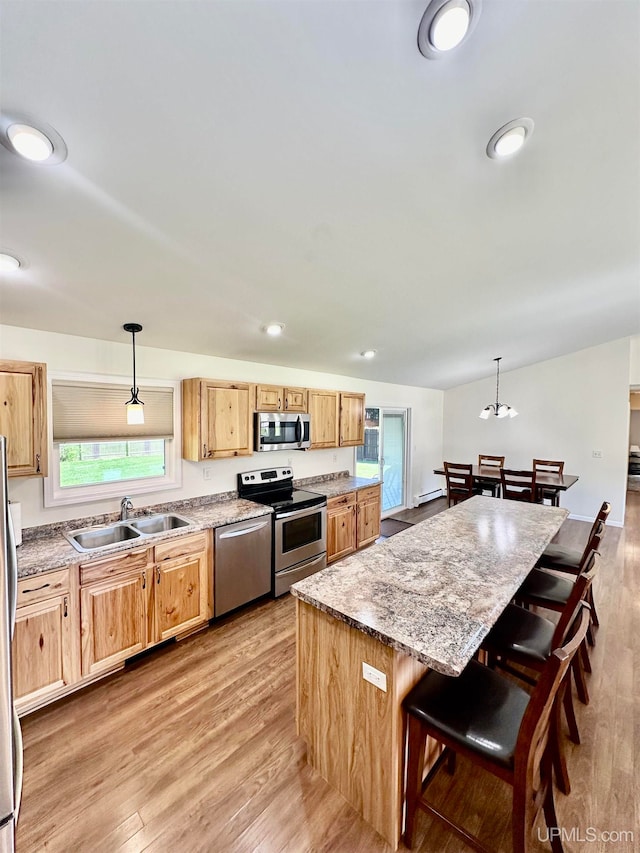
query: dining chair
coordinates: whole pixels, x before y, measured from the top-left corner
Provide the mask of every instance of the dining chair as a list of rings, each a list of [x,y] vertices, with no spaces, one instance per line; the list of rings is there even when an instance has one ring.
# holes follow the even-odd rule
[[[478,493],[477,489],[474,485],[474,480],[472,472],[472,465],[464,463],[454,463],[444,462],[445,475],[448,500],[448,506],[454,505]]]
[[[455,769],[455,755],[459,754],[512,786],[511,828],[513,853],[523,853],[530,848],[530,838],[537,815],[542,805],[553,853],[564,853],[555,809],[552,779],[553,772],[551,727],[557,696],[572,660],[586,633],[589,618],[586,608],[581,612],[575,633],[564,645],[554,650],[545,663],[531,696],[516,683],[475,660],[471,661],[457,678],[428,671],[402,702],[408,717],[408,732],[405,843],[410,849],[413,845],[417,810],[421,810],[437,818],[467,844],[477,850],[489,849],[479,839],[454,821],[426,797],[429,786],[444,765],[452,773]],[[445,747],[423,782],[426,737],[436,740]]]
[[[536,490],[536,475],[534,471],[530,470],[516,470],[501,468],[501,477],[502,495],[503,499],[531,502],[535,502]]]
[[[485,468],[489,468],[502,469],[504,466],[505,456],[495,456],[479,454],[478,459],[478,465],[480,469]],[[492,480],[483,480],[481,476],[476,478],[476,484],[482,493],[486,492],[490,492],[493,497],[500,497],[501,487],[500,481]]]
[[[525,667],[539,674],[554,649],[563,644],[569,637],[583,601],[587,604],[594,577],[598,569],[597,562],[599,556],[595,550],[589,555],[585,570],[576,580],[557,623],[513,603],[507,606],[483,641],[481,648],[487,653],[488,665],[506,671],[512,676],[535,686],[538,676],[533,677],[518,667]],[[569,668],[561,696],[557,704],[554,731],[553,761],[558,785],[564,794],[569,794],[571,789],[564,754],[561,743],[560,708],[560,699],[564,705],[571,740],[579,745],[580,739],[573,703],[572,688]],[[587,651],[585,647],[579,650],[578,655]]]
[[[563,473],[564,461],[557,461],[532,459],[533,469],[536,474],[556,474],[561,476]],[[560,494],[561,490],[552,486],[544,485],[537,485],[537,491],[536,502],[543,503],[545,499],[550,501],[552,506],[559,506]]]

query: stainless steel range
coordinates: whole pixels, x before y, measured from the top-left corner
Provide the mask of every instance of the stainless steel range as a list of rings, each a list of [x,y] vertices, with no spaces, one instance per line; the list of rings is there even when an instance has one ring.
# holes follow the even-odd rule
[[[291,468],[269,468],[238,474],[238,487],[239,497],[271,506],[273,510],[273,544],[272,565],[273,569],[272,592],[277,597],[287,592],[291,584],[325,567],[326,563],[326,496],[303,490],[293,488],[293,476]]]

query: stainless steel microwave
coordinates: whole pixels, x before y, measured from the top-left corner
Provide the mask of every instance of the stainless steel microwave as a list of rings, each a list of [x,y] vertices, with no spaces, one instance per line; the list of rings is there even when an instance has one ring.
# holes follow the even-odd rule
[[[310,415],[284,412],[262,412],[255,414],[254,433],[254,447],[255,451],[280,450],[303,450],[310,447]]]

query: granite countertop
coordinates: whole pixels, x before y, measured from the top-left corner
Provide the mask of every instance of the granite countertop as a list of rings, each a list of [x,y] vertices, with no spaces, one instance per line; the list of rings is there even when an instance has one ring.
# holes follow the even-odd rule
[[[447,675],[458,676],[569,513],[566,509],[477,496],[341,561],[293,585],[291,591],[293,595],[398,650],[413,656],[429,667]]]
[[[214,528],[256,517],[272,514],[271,507],[245,500],[230,498],[219,500],[208,496],[204,499],[194,499],[191,506],[187,501],[181,502],[179,507],[171,505],[153,508],[153,512],[175,512],[193,522],[191,526],[127,541],[102,549],[85,553],[78,552],[63,536],[63,531],[110,523],[116,519],[109,516],[91,517],[45,526],[51,530],[40,529],[37,535],[28,536],[18,548],[18,578],[29,577],[77,563],[85,563],[135,548],[150,547],[160,542],[208,528]],[[131,519],[140,516],[144,517],[144,513],[133,511]]]
[[[371,486],[380,485],[380,481],[360,477],[350,476],[341,476],[332,480],[318,479],[309,479],[302,481],[296,481],[295,485],[300,485],[305,487],[320,494],[326,495],[328,499],[336,497]]]

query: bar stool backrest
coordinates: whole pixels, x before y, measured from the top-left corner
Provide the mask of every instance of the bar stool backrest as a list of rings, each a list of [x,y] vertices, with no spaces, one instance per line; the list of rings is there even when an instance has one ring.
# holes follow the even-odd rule
[[[515,756],[515,780],[524,779],[531,785],[534,767],[538,766],[550,736],[550,716],[558,689],[564,678],[574,655],[584,640],[589,626],[590,614],[588,605],[582,601],[575,631],[570,639],[553,651],[543,669],[524,714],[519,732]]]

